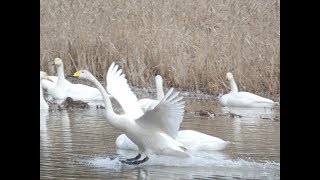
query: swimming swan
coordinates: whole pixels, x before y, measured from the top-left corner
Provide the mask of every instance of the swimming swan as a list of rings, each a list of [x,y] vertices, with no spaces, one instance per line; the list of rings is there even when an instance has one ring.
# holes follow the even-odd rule
[[[53,91],[53,90],[57,84],[59,78],[60,80],[60,84],[66,84],[65,85],[65,86],[73,84],[71,82],[66,79],[65,80],[64,71],[63,61],[59,58],[55,58],[54,61],[53,65],[56,65],[57,67],[57,76],[50,76],[48,77],[52,80],[51,81],[45,80],[45,79],[41,81],[42,83],[43,89],[47,90],[49,92]],[[59,85],[61,86],[63,85]]]
[[[40,71],[40,109],[49,109],[49,106],[45,100],[43,94],[43,92],[41,80],[46,79],[50,81],[50,79],[47,74],[48,73],[46,73],[42,71]]]
[[[238,92],[238,88],[232,74],[229,71],[226,75],[227,80],[229,81],[231,90],[230,93],[224,95],[220,97],[219,101],[222,106],[244,107],[262,107],[271,108],[275,106],[279,102],[275,102],[271,100],[254,94],[247,92]]]
[[[230,142],[222,140],[222,139],[199,132],[192,130],[180,130],[177,135],[176,140],[181,143],[189,150],[199,150],[216,151],[225,149]],[[138,150],[138,147],[124,134],[122,134],[118,136],[116,140],[116,144],[117,148],[122,149],[134,150]],[[161,99],[163,99],[164,95],[163,86],[163,80],[161,76],[157,75],[155,78],[156,86],[157,100],[152,100],[156,103],[159,103]],[[152,103],[154,102],[149,101],[150,103],[149,109],[153,109],[154,104]],[[146,105],[148,101],[146,99]]]
[[[181,97],[178,96],[178,92],[173,93],[173,88],[169,90],[169,91],[155,108],[144,113],[138,102],[136,95],[131,90],[121,69],[118,70],[118,65],[112,63],[107,72],[107,91],[118,101],[125,113],[121,115],[116,114],[113,110],[110,98],[105,90],[96,78],[89,72],[85,70],[78,71],[73,75],[82,79],[88,80],[94,83],[100,91],[103,97],[106,108],[105,111],[107,121],[115,128],[123,130],[129,139],[133,141],[138,147],[138,155],[135,157],[121,162],[128,164],[139,164],[145,162],[149,159],[148,155],[155,154],[162,154],[183,157],[190,157],[184,150],[181,143],[180,143],[173,139],[177,136],[179,126],[183,119],[184,109],[184,104]],[[141,160],[139,160],[143,154],[146,157]]]
[[[50,81],[46,79],[42,79],[41,81],[43,89],[47,90],[48,91],[49,89],[53,89],[55,86],[58,80],[58,77],[56,76],[47,76],[52,80]]]
[[[55,58],[54,61],[55,66],[56,64],[58,78],[57,82],[54,87],[55,88],[48,89],[48,94],[49,94],[54,98],[60,100],[64,100],[68,97],[71,97],[73,100],[78,101],[78,100],[83,101],[102,101],[103,99],[98,89],[88,86],[81,84],[73,84],[66,80],[64,74],[63,61],[59,58]]]

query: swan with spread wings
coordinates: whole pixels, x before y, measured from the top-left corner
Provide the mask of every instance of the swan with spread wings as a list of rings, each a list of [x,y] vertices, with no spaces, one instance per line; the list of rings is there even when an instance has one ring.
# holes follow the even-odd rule
[[[183,119],[184,111],[184,102],[178,92],[173,92],[173,87],[168,91],[162,99],[155,107],[144,112],[141,107],[136,96],[132,91],[127,82],[125,76],[115,63],[112,63],[109,68],[107,74],[107,93],[103,87],[95,77],[88,70],[80,70],[73,75],[82,79],[88,80],[95,84],[102,94],[106,108],[105,111],[107,121],[114,127],[123,131],[130,140],[138,146],[138,154],[136,157],[122,161],[124,164],[138,164],[148,161],[150,154],[160,154],[184,157],[189,157],[185,150],[186,148],[179,142],[175,140],[178,133],[179,127]],[[118,101],[125,113],[121,115],[117,114],[113,111],[112,105],[108,93],[111,95]]]

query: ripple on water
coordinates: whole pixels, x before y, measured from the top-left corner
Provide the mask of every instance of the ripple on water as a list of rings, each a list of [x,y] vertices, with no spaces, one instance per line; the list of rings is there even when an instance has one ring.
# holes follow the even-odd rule
[[[191,158],[184,159],[165,156],[151,155],[148,162],[135,166],[121,164],[119,160],[136,156],[136,152],[131,151],[123,151],[116,149],[115,140],[122,132],[108,124],[104,117],[105,110],[93,108],[87,109],[71,109],[60,111],[40,112],[40,175],[41,179],[52,179],[57,178],[61,179],[72,178],[76,179],[80,177],[89,179],[103,179],[110,178],[119,179],[123,178],[128,179],[226,179],[234,178],[255,179],[280,179],[280,122],[260,118],[255,110],[252,118],[253,111],[241,111],[241,113],[245,113],[243,118],[228,116],[216,116],[212,118],[195,117],[194,112],[201,109],[210,110],[217,114],[223,114],[216,102],[206,101],[192,101],[187,99],[186,108],[187,112],[181,125],[180,130],[191,129],[232,142],[232,145],[227,149],[220,152],[188,152],[192,154]],[[112,160],[108,156],[116,154],[117,153]],[[250,118],[245,116],[250,114]]]
[[[191,171],[195,175],[193,171],[196,170],[200,172],[199,177],[204,175],[202,171],[211,172],[216,176],[250,178],[272,177],[276,178],[280,176],[280,163],[270,162],[261,163],[257,162],[250,162],[242,159],[232,160],[228,159],[221,153],[192,152],[192,156],[189,158],[181,158],[155,155],[151,155],[148,161],[139,165],[135,165],[135,166],[123,164],[118,160],[122,159],[126,159],[119,157],[114,158],[104,157],[96,157],[88,160],[84,160],[83,163],[89,166],[93,166],[93,167],[119,171],[122,169],[130,169],[139,167],[143,168],[145,167],[162,168],[166,169],[170,171],[170,167],[174,167],[174,171],[181,170],[187,171],[185,170]],[[134,153],[132,152],[128,154],[132,155],[128,157],[133,157]]]

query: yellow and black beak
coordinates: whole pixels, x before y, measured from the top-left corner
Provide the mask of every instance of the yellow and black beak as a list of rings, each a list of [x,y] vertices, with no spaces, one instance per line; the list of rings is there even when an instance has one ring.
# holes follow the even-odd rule
[[[73,76],[75,77],[79,77],[80,75],[80,71],[76,71],[78,72],[75,72]]]

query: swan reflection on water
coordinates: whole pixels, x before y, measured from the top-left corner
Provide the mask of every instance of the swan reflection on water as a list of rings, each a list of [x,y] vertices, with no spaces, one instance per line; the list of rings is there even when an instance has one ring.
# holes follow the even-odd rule
[[[276,120],[280,117],[277,116],[277,109],[273,108],[266,108],[262,107],[258,108],[252,108],[234,107],[221,107],[221,111],[226,114],[231,114],[234,118],[251,119],[267,119]]]

